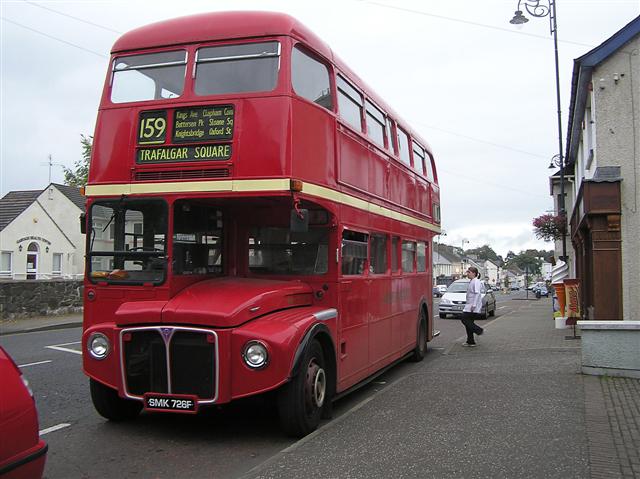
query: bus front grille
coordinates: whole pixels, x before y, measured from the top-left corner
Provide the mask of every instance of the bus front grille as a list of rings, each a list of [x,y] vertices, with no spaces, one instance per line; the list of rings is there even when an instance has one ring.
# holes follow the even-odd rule
[[[128,395],[140,397],[149,392],[170,394],[196,395],[200,400],[211,401],[216,399],[217,371],[217,338],[213,332],[197,329],[173,327],[147,327],[122,330],[121,335],[125,389]]]
[[[135,181],[171,180],[205,179],[208,178],[222,178],[231,176],[228,168],[210,168],[208,169],[174,170],[150,170],[136,171],[134,177]]]

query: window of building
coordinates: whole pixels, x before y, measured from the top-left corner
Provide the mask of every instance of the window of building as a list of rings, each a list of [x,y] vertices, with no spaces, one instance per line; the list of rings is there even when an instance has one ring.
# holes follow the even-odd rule
[[[249,92],[271,91],[276,87],[280,64],[280,42],[266,42],[207,47],[198,49],[196,55],[195,90],[197,95],[213,95]]]
[[[422,242],[417,242],[417,272],[426,272],[426,243]]]
[[[416,256],[416,243],[411,241],[402,241],[402,272],[414,272],[414,267]]]
[[[292,68],[291,73],[292,85],[294,92],[300,96],[331,110],[333,106],[330,84],[329,73],[327,66],[305,53],[297,44],[292,51]]]
[[[55,275],[61,275],[62,273],[62,253],[53,253],[52,260],[52,274]]]
[[[400,237],[392,237],[391,260],[391,268],[392,272],[397,272],[399,267],[398,254],[399,247],[400,241]]]
[[[344,230],[342,238],[342,275],[360,275],[364,274],[367,260],[368,234],[348,230]]]
[[[397,127],[397,137],[399,153],[400,158],[402,162],[408,166],[411,166],[410,154],[409,149],[409,139],[408,135],[404,131]]]
[[[366,100],[366,116],[367,134],[375,143],[384,148],[385,128],[385,117],[384,113],[371,103]]]
[[[0,254],[0,275],[12,275],[12,252],[8,251],[2,251]]]
[[[183,92],[187,59],[187,53],[184,50],[118,57],[113,61],[112,78],[111,101],[117,103],[152,100],[157,99],[179,97]]]
[[[345,120],[349,124],[358,131],[362,131],[362,122],[363,100],[362,95],[354,88],[349,84],[339,75],[337,78],[339,112],[341,118]]]
[[[370,271],[375,274],[382,274],[386,273],[387,267],[387,236],[380,234],[372,234],[371,237]]]

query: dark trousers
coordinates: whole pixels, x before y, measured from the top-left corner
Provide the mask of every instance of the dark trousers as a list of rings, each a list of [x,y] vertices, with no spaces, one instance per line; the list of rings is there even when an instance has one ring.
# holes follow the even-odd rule
[[[464,312],[461,320],[465,327],[467,334],[467,344],[475,344],[474,334],[481,335],[484,329],[474,323],[475,319],[479,319],[480,315],[476,313],[470,312]]]

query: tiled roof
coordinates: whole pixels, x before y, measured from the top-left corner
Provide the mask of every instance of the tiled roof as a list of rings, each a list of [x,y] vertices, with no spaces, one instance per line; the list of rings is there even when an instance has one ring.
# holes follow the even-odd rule
[[[42,190],[29,190],[27,191],[12,191],[8,193],[2,198],[0,200],[0,232],[18,216],[31,205],[42,192]]]
[[[52,183],[59,190],[71,201],[81,210],[84,212],[85,208],[85,198],[80,192],[78,187],[63,185]]]

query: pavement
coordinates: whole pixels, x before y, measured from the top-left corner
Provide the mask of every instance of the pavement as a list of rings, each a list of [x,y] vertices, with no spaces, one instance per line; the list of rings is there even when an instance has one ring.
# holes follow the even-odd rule
[[[0,336],[4,335],[29,332],[51,330],[78,327],[82,325],[82,313],[76,314],[53,316],[41,316],[28,318],[10,319],[0,319]]]
[[[580,374],[580,339],[565,339],[573,334],[570,329],[557,330],[550,314],[548,301],[523,301],[514,303],[514,310],[487,324],[476,348],[462,348],[463,334],[454,343],[438,338],[431,343],[427,360],[416,364],[403,363],[396,379],[315,431],[249,471],[243,478],[353,478],[376,477],[413,478],[640,478],[640,379],[590,376]],[[81,326],[82,315],[0,321],[0,335]]]

